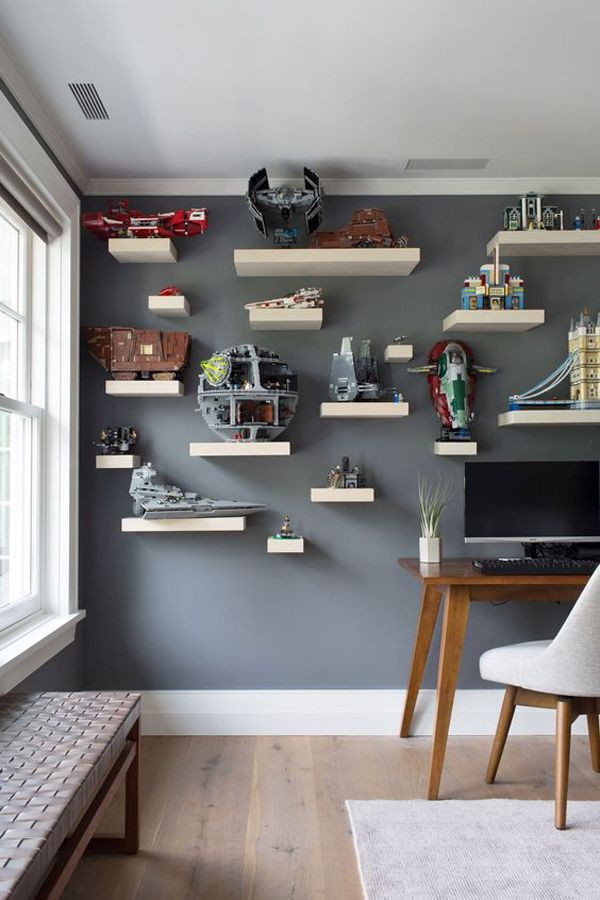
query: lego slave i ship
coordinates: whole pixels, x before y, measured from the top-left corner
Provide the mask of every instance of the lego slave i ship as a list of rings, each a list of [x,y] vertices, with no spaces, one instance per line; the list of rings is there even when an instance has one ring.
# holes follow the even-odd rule
[[[223,440],[243,442],[272,440],[281,434],[292,420],[298,403],[297,377],[282,358],[276,353],[249,343],[230,347],[215,354],[209,359],[201,362],[198,390],[198,408],[208,426]]]
[[[179,487],[155,482],[157,473],[152,463],[146,463],[133,471],[129,492],[133,500],[133,512],[136,517],[151,519],[195,518],[242,516],[265,510],[265,505],[241,501],[215,500],[205,497],[193,492],[184,492]]]
[[[245,304],[244,308],[248,310],[257,309],[299,309],[320,308],[324,307],[323,292],[321,288],[300,288],[279,298],[252,302]]]
[[[475,365],[472,351],[469,345],[460,341],[439,341],[430,350],[428,365],[407,368],[410,373],[427,375],[432,405],[441,423],[441,441],[471,441],[470,423],[474,416],[475,374],[491,374],[497,371],[493,368]]]
[[[568,355],[555,370],[527,391],[509,396],[509,410],[545,408],[595,409],[600,408],[600,313],[594,323],[585,309],[576,322],[571,318],[568,334]],[[543,396],[568,380],[570,392],[569,398],[562,399],[554,397],[544,399]]]

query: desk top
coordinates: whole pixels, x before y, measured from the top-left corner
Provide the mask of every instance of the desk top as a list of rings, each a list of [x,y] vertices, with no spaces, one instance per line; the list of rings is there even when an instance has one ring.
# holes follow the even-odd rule
[[[422,564],[417,558],[402,558],[397,561],[401,567],[410,574],[425,584],[432,585],[543,585],[586,585],[590,575],[554,575],[549,573],[542,575],[485,575],[475,569],[470,559],[454,559],[444,560],[437,564]]]

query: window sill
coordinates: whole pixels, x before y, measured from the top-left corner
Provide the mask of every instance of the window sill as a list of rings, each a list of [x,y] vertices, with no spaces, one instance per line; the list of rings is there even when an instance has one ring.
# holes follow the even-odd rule
[[[0,639],[0,694],[9,691],[34,672],[73,641],[77,624],[86,616],[84,610],[68,615],[60,615],[41,613],[33,616],[6,632]]]

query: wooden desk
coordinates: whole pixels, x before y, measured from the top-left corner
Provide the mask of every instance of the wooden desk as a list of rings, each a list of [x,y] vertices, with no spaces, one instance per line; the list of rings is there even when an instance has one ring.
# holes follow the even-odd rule
[[[444,561],[439,564],[420,564],[419,559],[399,559],[402,568],[422,583],[422,596],[403,716],[400,731],[400,737],[409,737],[412,719],[442,599],[445,594],[444,611],[437,681],[435,718],[429,776],[428,799],[434,800],[438,797],[453,704],[471,602],[496,600],[539,601],[575,601],[590,576],[578,575],[498,575],[490,576],[480,574],[472,565],[471,560],[457,559]]]

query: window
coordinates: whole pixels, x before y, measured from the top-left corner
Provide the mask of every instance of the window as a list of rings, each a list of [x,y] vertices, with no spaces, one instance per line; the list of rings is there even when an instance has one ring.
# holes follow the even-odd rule
[[[0,692],[9,691],[74,640],[77,624],[86,614],[78,608],[77,536],[78,426],[79,274],[79,198],[6,96],[0,91]]]
[[[39,277],[39,267],[44,265],[46,247],[6,205],[0,202],[0,631],[41,610],[39,575],[42,484],[40,474],[44,411],[40,402],[44,396],[40,358],[34,364],[33,343],[34,332],[45,327],[38,315],[45,307],[44,296],[34,296],[34,290],[43,290],[44,279]]]

